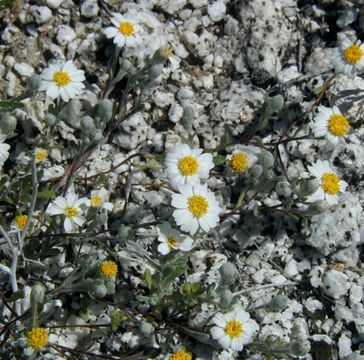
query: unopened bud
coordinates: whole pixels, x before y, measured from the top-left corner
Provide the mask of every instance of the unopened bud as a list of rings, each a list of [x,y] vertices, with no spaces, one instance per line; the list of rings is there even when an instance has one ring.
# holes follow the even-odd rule
[[[111,119],[113,112],[113,103],[111,100],[107,99],[103,99],[97,104],[96,108],[95,117],[98,117],[102,123],[106,123]]]
[[[254,165],[248,169],[248,177],[256,180],[259,179],[263,172],[263,170],[262,166],[255,164],[257,165]]]
[[[105,297],[107,294],[107,288],[104,284],[102,280],[98,279],[96,279],[91,287],[91,293],[94,297],[99,298]]]
[[[224,285],[230,285],[234,284],[238,273],[236,266],[232,263],[230,262],[226,262],[226,263],[222,265],[219,269],[219,270],[221,277],[221,283]]]
[[[271,152],[270,152],[266,150],[261,150],[261,151],[258,157],[259,158],[259,162],[262,167],[264,171],[266,171],[270,169],[274,166],[274,157]]]
[[[328,209],[329,205],[328,204],[325,200],[320,200],[318,201],[313,203],[309,205],[309,206],[305,212],[306,215],[311,215],[311,216],[323,213],[324,212]]]
[[[278,295],[274,297],[273,297],[269,303],[268,308],[269,306],[269,309],[276,312],[284,310],[287,308],[289,302],[289,298],[287,296],[283,295]]]
[[[7,136],[11,135],[14,131],[16,127],[17,123],[17,119],[13,116],[11,115],[5,114],[0,117],[0,133],[5,135]]]
[[[139,328],[140,333],[146,337],[148,337],[154,332],[154,328],[153,325],[148,322],[144,321],[145,322],[142,322]]]
[[[297,189],[298,195],[298,196],[302,197],[306,197],[316,192],[319,186],[319,184],[317,180],[315,179],[300,179],[299,184]]]
[[[32,288],[30,297],[31,299],[31,303],[34,304],[38,304],[43,303],[45,295],[46,290],[45,286],[40,283],[36,283]]]
[[[50,113],[49,113],[47,114],[46,114],[43,120],[44,122],[47,126],[51,126],[55,125],[57,121],[57,117],[54,115]]]
[[[84,116],[81,120],[81,128],[84,133],[89,134],[95,129],[95,126],[93,118],[89,116]]]
[[[27,84],[30,91],[37,92],[41,84],[41,79],[39,75],[37,75],[33,74],[28,80]]]
[[[291,355],[296,356],[305,356],[310,350],[310,342],[307,340],[303,339],[299,339],[290,343],[290,351]]]
[[[275,189],[278,195],[280,195],[286,198],[290,197],[291,193],[292,195],[292,190],[289,183],[285,181],[281,181],[277,182]]]
[[[233,296],[232,292],[228,289],[224,289],[221,291],[220,298],[220,306],[225,309],[230,307],[233,300]]]

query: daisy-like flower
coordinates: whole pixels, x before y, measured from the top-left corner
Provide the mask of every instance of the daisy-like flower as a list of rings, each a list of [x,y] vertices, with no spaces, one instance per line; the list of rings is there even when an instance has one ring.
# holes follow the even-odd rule
[[[84,71],[77,69],[71,60],[70,60],[61,65],[57,64],[51,64],[48,68],[44,69],[41,75],[41,84],[39,90],[42,91],[46,91],[46,95],[54,99],[59,96],[66,102],[75,97],[80,93],[85,86],[82,82],[85,80]]]
[[[166,46],[161,47],[159,51],[161,56],[165,59],[169,61],[171,65],[171,69],[174,70],[178,69],[180,66],[180,62],[181,62],[180,58],[175,55],[173,50],[171,46],[166,45]]]
[[[192,354],[183,349],[179,349],[181,350],[176,351],[172,354],[170,356],[168,360],[192,360]]]
[[[241,144],[234,146],[232,150],[232,154],[227,156],[228,164],[233,173],[240,174],[244,172],[256,162],[260,151],[260,149],[254,146],[245,146]]]
[[[3,165],[8,158],[9,157],[9,153],[10,145],[3,143],[4,138],[0,137],[0,169],[1,169]]]
[[[108,278],[115,278],[118,272],[118,265],[113,261],[105,261],[103,262],[102,262],[99,268],[100,274],[105,277]]]
[[[118,13],[113,13],[113,18],[112,16],[111,21],[114,26],[108,27],[103,30],[104,33],[107,38],[114,38],[113,42],[119,47],[128,46],[126,47],[134,48],[141,44],[142,40],[143,30],[136,17],[137,16],[131,16],[126,14],[122,15]]]
[[[48,151],[45,149],[37,147],[34,151],[34,154],[36,162],[42,162],[46,160],[48,156]]]
[[[157,225],[158,239],[159,243],[158,250],[159,252],[164,255],[168,254],[172,249],[178,249],[184,251],[189,251],[192,247],[193,241],[189,236],[183,235],[178,231],[172,228],[168,222],[165,222],[158,226]]]
[[[215,325],[210,330],[213,339],[215,339],[223,348],[230,349],[234,351],[241,351],[244,345],[250,342],[254,331],[251,325],[250,315],[242,309],[237,309],[225,314],[217,313],[212,320]]]
[[[347,186],[347,183],[339,178],[339,177],[331,168],[328,161],[319,160],[311,166],[308,166],[308,169],[311,174],[319,180],[320,186],[315,193],[308,197],[308,201],[312,202],[320,200],[326,200],[329,205],[333,205],[338,203],[338,192],[344,192]]]
[[[339,45],[335,50],[336,55],[333,60],[333,64],[336,72],[352,76],[353,78],[356,73],[358,69],[360,71],[364,69],[364,45],[359,39],[354,43],[347,38],[344,38]]]
[[[17,228],[20,230],[24,230],[25,227],[28,220],[28,216],[26,215],[18,215],[15,219],[15,223]]]
[[[37,327],[39,328],[34,328],[27,333],[27,341],[30,347],[36,350],[37,350],[41,349],[45,347],[48,341],[48,335],[47,331],[43,328]]]
[[[104,188],[100,188],[99,190],[95,190],[91,191],[91,198],[87,203],[88,206],[96,208],[103,208],[107,210],[108,211],[112,211],[113,209],[113,204],[107,200],[109,200],[109,195],[108,191]]]
[[[324,136],[333,144],[337,144],[340,137],[347,135],[350,129],[350,125],[348,121],[345,116],[341,114],[340,110],[335,106],[331,109],[323,106],[319,106],[318,113],[315,117],[312,127],[314,134],[319,137]]]
[[[203,150],[201,149],[193,149],[185,144],[175,146],[173,150],[167,153],[165,160],[167,174],[173,186],[176,186],[186,184],[196,184],[200,182],[200,178],[205,179],[209,178],[209,172],[214,166],[212,154],[208,153],[202,154]]]
[[[180,194],[176,194],[172,195],[172,207],[178,208],[173,212],[173,216],[177,224],[184,231],[194,235],[200,227],[203,231],[207,232],[212,228],[216,227],[219,222],[219,214],[221,210],[213,193],[209,191],[206,185],[197,184],[193,185],[188,184],[179,186],[179,190]]]
[[[50,216],[57,215],[65,215],[64,226],[65,232],[70,232],[79,226],[83,225],[86,219],[82,216],[83,212],[80,205],[87,204],[88,199],[84,198],[78,199],[77,195],[73,193],[68,193],[65,198],[61,196],[56,197],[56,198],[48,207],[46,211]]]

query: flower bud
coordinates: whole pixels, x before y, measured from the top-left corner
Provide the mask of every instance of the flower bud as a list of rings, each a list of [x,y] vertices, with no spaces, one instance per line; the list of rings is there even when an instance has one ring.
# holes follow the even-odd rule
[[[183,115],[181,119],[181,122],[184,128],[190,128],[193,122],[195,114],[195,111],[193,107],[191,106],[185,106],[183,110]]]
[[[144,321],[140,324],[139,330],[143,336],[148,337],[154,332],[154,328],[153,325],[148,322]]]
[[[296,356],[305,356],[310,350],[310,343],[308,340],[304,339],[299,339],[290,343],[290,351],[291,355]]]
[[[97,298],[102,298],[106,296],[107,294],[107,288],[101,279],[96,279],[93,283],[90,291],[93,296]]]
[[[262,166],[256,164],[249,168],[248,171],[247,177],[251,178],[256,180],[259,179],[263,172],[263,170]]]
[[[57,121],[57,117],[54,115],[50,113],[46,114],[43,120],[46,125],[50,127],[55,125]]]
[[[28,80],[27,84],[30,91],[37,92],[41,84],[41,79],[39,75],[37,75],[33,74]]]
[[[289,298],[287,296],[283,295],[277,295],[272,298],[268,305],[269,309],[276,312],[284,310],[287,308],[289,302]]]
[[[111,119],[113,112],[113,103],[111,100],[107,99],[103,99],[97,104],[96,108],[95,117],[98,117],[100,120],[100,122],[105,124],[106,123]]]
[[[93,118],[89,116],[83,116],[81,120],[81,127],[82,131],[86,134],[90,134],[95,128],[95,126]]]
[[[233,299],[233,295],[231,291],[228,289],[223,289],[221,290],[220,299],[220,305],[221,307],[226,309],[230,307],[232,303]]]
[[[96,129],[92,134],[93,140],[95,141],[99,141],[101,140],[103,136],[103,132],[99,129]]]
[[[266,171],[270,169],[274,166],[274,157],[271,152],[262,149],[258,157],[260,165],[261,165],[264,171]]]
[[[161,64],[156,64],[151,66],[149,76],[150,74],[150,79],[155,79],[159,77],[162,74],[163,70],[163,65]]]
[[[290,197],[292,193],[292,190],[289,183],[285,181],[280,181],[278,182],[277,183],[275,189],[278,195],[280,195],[286,198]]]
[[[319,186],[319,184],[317,180],[315,179],[300,179],[297,191],[299,197],[306,197],[316,192]]]
[[[313,203],[309,205],[309,206],[305,212],[306,215],[310,215],[311,216],[323,213],[324,212],[328,209],[329,205],[328,204],[325,200],[320,200],[318,201]]]
[[[3,114],[0,118],[0,133],[5,135],[7,136],[11,135],[14,131],[16,127],[17,123],[17,119],[14,116],[6,114]]]
[[[221,283],[224,285],[230,285],[234,284],[238,273],[236,266],[232,263],[230,262],[226,262],[226,263],[222,265],[219,269],[219,270],[221,277]]]
[[[34,304],[43,303],[45,295],[46,290],[45,286],[40,283],[36,283],[32,288],[30,296],[31,300],[31,303]]]

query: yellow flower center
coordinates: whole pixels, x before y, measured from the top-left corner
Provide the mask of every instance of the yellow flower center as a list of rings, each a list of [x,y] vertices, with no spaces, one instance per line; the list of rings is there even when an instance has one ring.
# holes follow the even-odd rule
[[[66,217],[68,218],[73,217],[78,215],[79,211],[78,209],[71,207],[66,207],[65,209],[66,213]]]
[[[133,24],[129,22],[122,22],[119,26],[118,28],[119,32],[125,36],[131,36],[135,33],[135,29]]]
[[[238,321],[234,319],[228,322],[227,323],[224,330],[227,335],[231,338],[235,338],[240,336],[243,333],[244,329],[243,324]]]
[[[359,45],[351,45],[351,46],[345,49],[344,51],[344,55],[343,55],[346,62],[350,64],[355,64],[360,61],[363,55],[363,51]]]
[[[172,237],[168,237],[167,240],[167,244],[170,249],[175,247],[175,246],[177,242],[177,240],[176,239]]]
[[[15,222],[17,226],[20,230],[23,230],[25,228],[28,218],[28,216],[26,215],[20,215],[15,218]]]
[[[53,75],[53,79],[54,81],[59,87],[63,87],[68,85],[71,81],[71,77],[70,76],[67,72],[61,71],[56,71]]]
[[[27,341],[30,347],[31,347],[36,350],[43,348],[44,348],[48,341],[48,335],[47,331],[43,328],[33,328],[32,330],[27,333]]]
[[[340,180],[338,176],[336,174],[332,173],[324,173],[321,177],[323,191],[331,195],[334,195],[340,191]]]
[[[345,116],[344,116],[340,114],[334,114],[329,117],[328,122],[328,128],[330,133],[336,136],[342,136],[346,135],[349,131],[350,127],[350,125]]]
[[[48,154],[48,151],[46,149],[38,148],[37,148],[35,152],[35,159],[38,161],[43,161],[47,158]]]
[[[248,164],[248,158],[246,154],[242,152],[238,152],[234,154],[233,154],[230,161],[230,165],[233,171],[236,172],[243,172],[246,168]]]
[[[102,275],[107,278],[112,278],[116,276],[118,272],[118,267],[116,263],[112,261],[106,261],[101,264],[99,269],[101,274]]]
[[[199,168],[199,164],[196,158],[192,156],[186,156],[181,158],[178,162],[178,168],[183,176],[189,176],[196,175]]]
[[[101,196],[100,195],[96,195],[91,198],[91,205],[94,207],[99,207],[102,203],[103,201]]]
[[[188,198],[188,206],[189,210],[193,215],[195,218],[199,218],[206,214],[208,210],[209,206],[208,202],[205,197],[204,197],[200,195],[194,195]]]
[[[166,58],[167,59],[171,58],[174,54],[173,50],[170,46],[166,46],[162,48],[160,52],[162,57]]]
[[[192,360],[192,357],[190,353],[184,350],[179,350],[175,352],[169,357],[169,360]]]

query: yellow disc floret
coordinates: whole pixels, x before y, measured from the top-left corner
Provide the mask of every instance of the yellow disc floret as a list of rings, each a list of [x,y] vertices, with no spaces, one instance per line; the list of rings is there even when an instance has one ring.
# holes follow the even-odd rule
[[[239,172],[237,173],[243,172],[246,168],[248,164],[248,158],[246,154],[242,152],[237,152],[232,155],[230,162],[231,169],[235,172]]]
[[[331,134],[337,136],[342,136],[346,135],[349,131],[350,127],[350,125],[345,116],[340,114],[334,114],[329,117],[328,122],[328,129]]]
[[[188,198],[188,208],[195,218],[199,218],[206,214],[209,208],[209,206],[208,202],[206,198],[200,195],[194,195]]]
[[[192,156],[186,156],[179,159],[178,164],[178,168],[182,175],[185,176],[192,176],[197,174],[199,168],[199,164],[196,158]]]
[[[35,159],[38,161],[44,161],[48,156],[48,151],[46,149],[40,148],[36,148],[34,155],[35,155]]]
[[[107,278],[112,278],[116,276],[118,272],[118,265],[113,261],[106,261],[102,262],[99,268],[101,275]]]
[[[102,205],[102,203],[103,201],[101,196],[100,195],[96,195],[91,198],[91,205],[94,207],[100,207],[98,206]]]
[[[67,219],[68,218],[73,217],[78,215],[79,211],[77,208],[71,207],[66,207],[65,210]]]
[[[351,46],[345,49],[344,52],[343,56],[345,61],[350,64],[355,64],[361,60],[364,54],[363,51],[359,45],[351,45]]]
[[[177,242],[177,240],[173,237],[168,237],[167,240],[167,244],[170,249],[175,247],[175,246]]]
[[[48,341],[48,335],[47,331],[43,328],[34,328],[28,332],[27,335],[27,341],[30,347],[31,347],[36,350],[44,348]]]
[[[169,360],[192,360],[192,357],[190,353],[184,350],[179,350],[175,352],[169,357]]]
[[[67,72],[63,71],[56,71],[53,75],[53,79],[56,84],[60,87],[63,87],[68,85],[71,81],[71,77]]]
[[[240,336],[242,333],[244,329],[243,324],[235,319],[233,320],[228,321],[224,329],[225,333],[231,338],[235,338]]]
[[[171,58],[174,54],[173,50],[170,46],[166,46],[160,49],[160,53],[163,58],[167,59]]]
[[[321,177],[322,185],[321,185],[325,193],[332,195],[333,195],[337,194],[340,190],[340,180],[338,176],[334,173],[331,173],[327,172],[329,173],[324,173]]]
[[[28,216],[26,215],[20,215],[15,218],[15,222],[17,226],[20,230],[23,230],[25,228],[28,218]]]
[[[122,22],[119,26],[118,28],[119,32],[125,36],[131,36],[135,33],[135,29],[133,24],[129,22]]]

